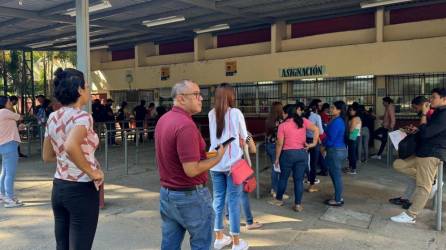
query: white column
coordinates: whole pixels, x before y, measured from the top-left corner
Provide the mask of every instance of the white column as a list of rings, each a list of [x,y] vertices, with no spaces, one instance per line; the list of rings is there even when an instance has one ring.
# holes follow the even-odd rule
[[[83,72],[85,79],[87,83],[87,88],[90,95],[91,92],[90,64],[90,56],[89,33],[89,14],[88,10],[89,6],[88,4],[88,0],[76,0],[76,30],[77,52],[77,69]],[[87,106],[85,108],[86,111],[91,112],[91,97],[89,97],[89,101]]]
[[[285,22],[284,21],[280,21],[278,22],[277,22],[271,26],[271,53],[276,53],[281,51],[281,46],[282,40],[286,39],[287,33],[287,27]]]

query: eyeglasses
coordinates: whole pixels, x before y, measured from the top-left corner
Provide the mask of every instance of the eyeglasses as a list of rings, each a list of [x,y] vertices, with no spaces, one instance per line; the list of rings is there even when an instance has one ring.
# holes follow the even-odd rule
[[[197,99],[199,99],[199,97],[203,97],[202,96],[200,92],[196,92],[192,93],[182,93],[178,95],[182,95],[185,96],[192,95]]]

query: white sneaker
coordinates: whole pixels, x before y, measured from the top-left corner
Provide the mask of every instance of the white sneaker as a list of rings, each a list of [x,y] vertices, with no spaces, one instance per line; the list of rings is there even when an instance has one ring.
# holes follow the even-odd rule
[[[249,248],[249,246],[247,242],[241,239],[240,238],[239,243],[238,245],[234,245],[233,243],[232,250],[248,250]]]
[[[6,198],[2,201],[4,201],[4,207],[7,208],[12,208],[19,207],[24,205],[23,203],[16,199],[12,199]]]
[[[230,236],[224,235],[223,234],[223,238],[218,240],[215,240],[214,243],[214,249],[220,250],[229,245],[232,243],[232,238]]]
[[[283,194],[282,199],[283,200],[288,200],[289,199],[289,195],[285,194]],[[275,197],[276,199],[276,193],[275,193],[272,195],[274,199]]]
[[[414,224],[416,222],[415,218],[413,218],[405,213],[406,212],[402,212],[402,213],[396,216],[391,217],[390,219],[394,222],[401,223]]]
[[[373,159],[381,160],[381,155],[374,155],[370,157]]]

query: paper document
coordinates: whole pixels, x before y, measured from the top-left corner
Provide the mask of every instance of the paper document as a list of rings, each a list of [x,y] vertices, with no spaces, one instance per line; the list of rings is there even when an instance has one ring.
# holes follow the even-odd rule
[[[389,135],[391,141],[396,150],[398,150],[398,146],[399,144],[407,135],[406,133],[399,130],[395,130],[397,131],[390,132]]]

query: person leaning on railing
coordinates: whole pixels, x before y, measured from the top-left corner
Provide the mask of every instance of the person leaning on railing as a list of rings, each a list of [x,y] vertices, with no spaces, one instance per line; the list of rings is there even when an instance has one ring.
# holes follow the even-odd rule
[[[431,103],[425,103],[422,108],[422,113],[417,135],[419,141],[415,152],[416,156],[401,160],[395,161],[394,166],[395,170],[416,179],[416,188],[412,200],[412,204],[409,209],[396,216],[390,218],[392,221],[402,223],[415,223],[417,215],[422,211],[428,199],[439,167],[442,161],[446,160],[446,88],[436,88],[432,90]],[[427,116],[431,106],[435,110],[429,121]],[[437,183],[437,185],[442,185],[442,183]]]

